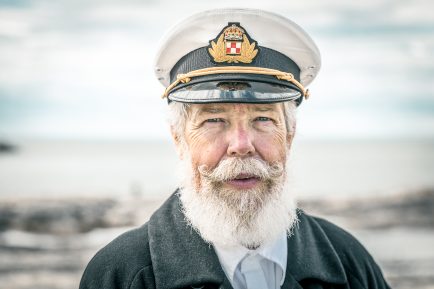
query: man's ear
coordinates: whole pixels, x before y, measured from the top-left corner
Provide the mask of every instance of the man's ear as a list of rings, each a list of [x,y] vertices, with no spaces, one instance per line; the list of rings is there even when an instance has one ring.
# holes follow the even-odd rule
[[[179,134],[176,131],[173,127],[172,125],[170,129],[171,131],[172,139],[173,139],[177,153],[180,159],[182,160],[183,158],[183,148]]]

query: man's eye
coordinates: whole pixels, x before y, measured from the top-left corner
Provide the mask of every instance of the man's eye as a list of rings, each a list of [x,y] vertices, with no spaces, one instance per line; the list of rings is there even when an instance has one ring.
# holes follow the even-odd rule
[[[254,120],[258,121],[262,121],[263,122],[267,121],[271,121],[271,119],[267,117],[258,117]]]
[[[220,118],[210,118],[212,119],[207,119],[206,122],[214,123],[219,122],[223,122],[224,120]]]

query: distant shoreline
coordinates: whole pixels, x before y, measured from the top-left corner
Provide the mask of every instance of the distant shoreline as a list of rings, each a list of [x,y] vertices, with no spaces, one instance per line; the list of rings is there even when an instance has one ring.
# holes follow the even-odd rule
[[[160,199],[149,200],[138,198],[119,200],[107,198],[81,199],[77,198],[63,199],[26,199],[15,200],[10,198],[6,200],[0,200],[0,231],[12,230],[20,230],[39,233],[64,234],[70,234],[87,232],[99,228],[108,228],[139,225],[141,220],[143,223],[164,200]],[[419,227],[434,230],[434,188],[391,196],[371,197],[365,198],[357,197],[342,199],[322,199],[304,200],[300,201],[300,207],[310,213],[325,216],[338,216],[348,222],[350,227],[364,229],[388,229],[396,227]]]
[[[20,147],[15,153],[0,154],[0,199],[7,197],[63,198],[80,197],[95,197],[128,198],[132,197],[157,198],[170,194],[180,182],[177,175],[178,157],[172,143],[161,141],[139,142],[110,142],[52,141],[33,143],[16,143]],[[342,141],[334,142],[296,141],[291,150],[288,169],[292,190],[299,196],[316,198],[324,196],[377,196],[434,187],[434,143],[418,142],[348,142]]]

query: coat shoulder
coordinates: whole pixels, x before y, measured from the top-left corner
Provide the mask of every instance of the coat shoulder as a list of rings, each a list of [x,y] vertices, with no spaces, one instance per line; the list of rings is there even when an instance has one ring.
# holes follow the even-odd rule
[[[342,257],[346,255],[351,253],[360,258],[371,257],[367,251],[361,243],[350,233],[344,229],[329,221],[325,219],[319,217],[306,215],[311,220],[309,221],[316,224],[320,227],[332,244],[335,249],[337,249],[337,253]]]
[[[310,216],[305,214],[309,221],[319,227],[322,232],[324,233],[334,249],[345,271],[349,283],[357,284],[356,288],[389,288],[389,287],[384,279],[381,269],[368,251],[352,234],[338,226],[322,218]]]
[[[311,220],[309,221],[316,223],[321,229],[327,237],[336,251],[340,258],[344,262],[356,259],[356,260],[371,261],[372,257],[365,248],[352,234],[340,227],[322,218],[318,217],[308,216]]]
[[[153,280],[151,264],[152,265],[149,248],[148,227],[147,223],[139,228],[125,232],[100,250],[91,260],[84,271],[80,284],[80,289],[89,289],[104,288],[108,289],[133,288],[135,283],[142,283],[147,280]],[[152,288],[151,284],[145,288]]]

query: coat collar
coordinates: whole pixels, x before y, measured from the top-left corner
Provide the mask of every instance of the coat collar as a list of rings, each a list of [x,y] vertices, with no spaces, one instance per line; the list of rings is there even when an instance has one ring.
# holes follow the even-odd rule
[[[161,289],[180,288],[192,286],[200,286],[207,283],[213,283],[222,284],[225,278],[225,275],[222,269],[212,246],[207,244],[187,223],[181,209],[179,198],[175,192],[153,215],[148,223],[149,243],[152,263],[155,277],[156,287]]]
[[[294,288],[289,286],[291,280],[290,275],[296,282],[306,279],[316,279],[333,284],[343,284],[347,283],[347,279],[345,271],[341,261],[335,249],[324,231],[314,218],[305,214],[299,210],[298,213],[299,221],[297,225],[293,230],[293,234],[288,239],[288,255],[286,275],[285,281],[282,288]]]
[[[182,212],[179,198],[176,191],[152,216],[148,224],[150,253],[157,288],[166,289],[187,287],[213,283],[218,284],[223,288],[231,288],[219,262],[218,258],[212,246],[208,244],[188,225]],[[285,281],[282,288],[300,288],[297,282],[306,279],[318,279],[328,283],[341,284],[346,282],[345,272],[336,252],[323,230],[313,219],[300,211],[298,226],[293,230],[293,235],[288,238],[288,257]]]

